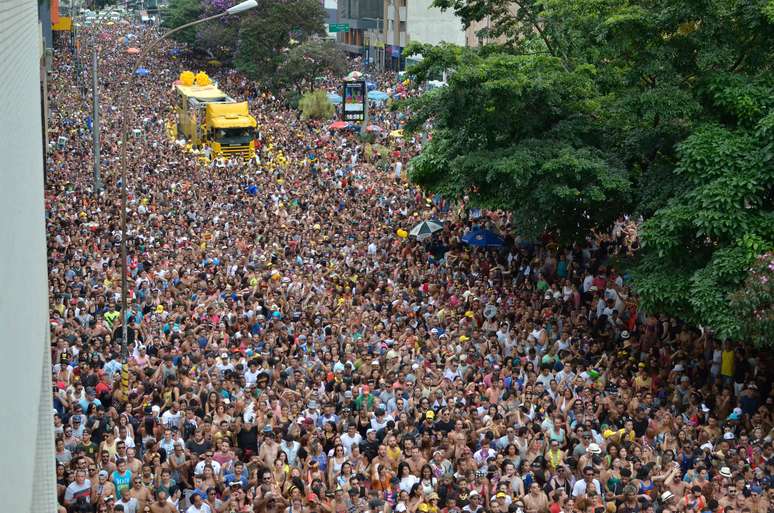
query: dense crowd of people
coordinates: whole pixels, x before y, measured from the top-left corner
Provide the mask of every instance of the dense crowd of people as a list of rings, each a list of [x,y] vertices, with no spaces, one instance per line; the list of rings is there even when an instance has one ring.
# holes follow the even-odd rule
[[[569,247],[515,238],[507,214],[475,210],[413,188],[405,178],[407,161],[421,149],[422,135],[384,140],[389,153],[380,155],[351,131],[330,131],[326,122],[302,121],[296,110],[229,70],[212,74],[223,90],[248,101],[261,133],[259,155],[254,161],[211,166],[169,139],[164,126],[173,119],[171,84],[186,67],[185,58],[165,45],[147,59],[148,77],[132,77],[123,24],[99,30],[104,192],[93,194],[89,102],[79,84],[91,81],[74,70],[71,48],[57,48],[49,88],[51,143],[47,157],[47,221],[58,495],[61,511],[111,513],[352,513],[767,512],[774,504],[771,478],[774,462],[770,357],[670,317],[643,314],[626,278],[616,267],[616,255],[633,240],[623,219],[611,232]],[[128,148],[128,313],[121,319],[119,118],[128,108],[133,133]],[[501,233],[506,241],[500,248],[477,248],[461,242],[462,235],[475,226]],[[428,218],[440,221],[444,228],[423,242],[397,234]],[[370,119],[387,133],[400,128],[399,113],[377,108]],[[135,81],[129,101],[119,105],[117,93],[126,79]],[[381,90],[396,86],[394,75],[373,75]],[[154,36],[137,28],[138,47]]]

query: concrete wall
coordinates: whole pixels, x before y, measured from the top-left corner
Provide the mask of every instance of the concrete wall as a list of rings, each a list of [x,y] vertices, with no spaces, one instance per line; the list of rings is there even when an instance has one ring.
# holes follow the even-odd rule
[[[466,42],[465,31],[459,18],[450,10],[444,12],[437,8],[431,6],[433,0],[407,0],[406,17],[400,18],[407,23],[408,41],[418,41],[423,43],[434,44],[445,42],[464,46]]]
[[[0,346],[5,364],[0,375],[0,403],[2,407],[0,437],[5,443],[0,460],[3,469],[0,490],[3,511],[18,513],[51,513],[56,511],[56,487],[54,463],[50,357],[48,343],[47,279],[44,210],[40,82],[40,29],[38,25],[38,6],[36,0],[0,0],[0,34],[3,42],[0,47],[0,145],[3,149],[0,170]]]

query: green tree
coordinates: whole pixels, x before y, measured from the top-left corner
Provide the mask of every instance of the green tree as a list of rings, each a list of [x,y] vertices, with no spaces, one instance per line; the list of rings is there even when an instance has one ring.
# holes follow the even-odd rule
[[[636,285],[647,310],[670,313],[713,328],[727,336],[743,336],[742,322],[730,310],[729,297],[742,287],[752,261],[773,246],[772,103],[774,96],[774,8],[769,0],[697,3],[687,0],[436,0],[435,5],[456,11],[466,25],[487,18],[489,27],[480,35],[499,38],[502,44],[477,50],[416,47],[425,59],[414,71],[420,78],[440,69],[450,72],[449,86],[408,102],[411,130],[432,121],[433,139],[410,165],[411,177],[421,185],[454,197],[469,195],[475,204],[513,209],[518,230],[528,236],[547,229],[567,239],[584,237],[589,227],[605,228],[619,214],[643,215],[642,248],[635,272]]]
[[[235,63],[238,69],[252,78],[259,80],[265,84],[275,86],[282,81],[276,72],[284,59],[284,53],[290,50],[292,39],[302,43],[312,36],[324,34],[324,25],[327,15],[321,3],[317,0],[289,0],[285,2],[278,2],[271,0],[258,0],[258,7],[242,18],[238,36],[238,45]]]
[[[315,86],[315,78],[329,72],[334,75],[343,75],[346,70],[346,56],[334,41],[314,39],[294,46],[285,54],[277,72],[283,83],[293,88],[300,94],[305,90],[312,91]]]
[[[321,90],[304,93],[299,102],[299,107],[302,112],[303,119],[329,119],[335,114],[335,106],[328,100],[326,91]]]
[[[771,335],[774,331],[774,253],[761,254],[753,264],[742,287],[731,295],[731,310],[739,318],[742,329],[742,336],[759,346],[770,344]]]
[[[164,27],[169,29],[178,27],[196,20],[202,17],[204,10],[201,0],[170,0],[162,18],[162,23]],[[176,40],[194,47],[196,43],[196,27],[192,27],[175,34],[175,40]]]
[[[592,68],[579,66],[567,73],[559,59],[546,55],[514,55],[495,53],[484,57],[463,51],[447,87],[435,90],[409,103],[413,115],[406,128],[416,130],[431,118],[433,125],[433,137],[418,157],[412,160],[410,170],[412,180],[424,187],[451,197],[467,196],[473,204],[488,208],[511,210],[522,233],[533,238],[549,230],[566,239],[573,239],[593,228],[611,223],[626,201],[630,186],[624,167],[603,148],[594,117],[597,93]]]
[[[761,254],[774,248],[774,130],[774,84],[769,76],[764,81],[746,80],[727,74],[717,76],[707,89],[707,94],[719,119],[727,119],[733,123],[706,122],[698,126],[694,132],[678,145],[678,161],[674,172],[686,185],[643,224],[642,231],[643,248],[636,272],[636,282],[644,307],[652,311],[674,312],[689,321],[710,326],[726,337],[744,337],[751,334],[748,317],[739,315],[739,309],[730,308],[731,296],[743,297],[751,267]]]

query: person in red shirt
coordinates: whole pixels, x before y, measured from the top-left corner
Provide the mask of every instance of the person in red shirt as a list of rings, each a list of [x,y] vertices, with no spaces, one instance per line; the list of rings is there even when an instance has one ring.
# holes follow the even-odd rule
[[[107,380],[107,376],[105,372],[100,370],[98,374],[100,380],[98,384],[96,385],[95,390],[97,396],[101,396],[105,393],[111,393],[112,388]]]

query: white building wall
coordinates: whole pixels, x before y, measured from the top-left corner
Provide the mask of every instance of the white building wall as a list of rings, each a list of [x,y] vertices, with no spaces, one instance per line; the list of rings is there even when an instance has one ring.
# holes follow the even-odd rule
[[[445,12],[440,9],[431,6],[433,0],[406,0],[407,22],[406,28],[409,41],[416,41],[428,44],[438,44],[442,42],[452,43],[457,45],[464,46],[466,42],[466,35],[461,21],[450,9]]]
[[[40,92],[40,55],[37,0],[0,0],[0,77],[0,147],[2,151],[0,162],[0,346],[5,364],[0,375],[0,439],[6,442],[0,457],[0,493],[3,511],[18,513],[51,513],[56,511],[56,499],[51,392],[51,369],[48,338],[47,284]]]

